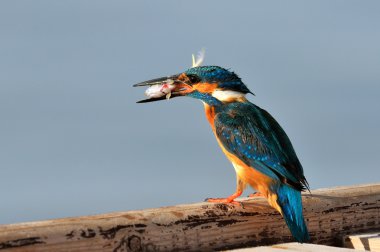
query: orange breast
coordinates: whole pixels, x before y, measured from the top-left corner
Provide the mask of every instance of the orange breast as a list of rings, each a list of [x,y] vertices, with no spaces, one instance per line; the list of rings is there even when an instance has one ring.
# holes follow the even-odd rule
[[[206,103],[204,103],[204,106],[206,117],[214,133],[215,133],[214,119],[215,117],[215,107],[211,106]]]

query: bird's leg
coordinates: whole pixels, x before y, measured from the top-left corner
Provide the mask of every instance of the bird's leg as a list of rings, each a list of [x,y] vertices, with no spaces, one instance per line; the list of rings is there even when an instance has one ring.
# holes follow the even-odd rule
[[[208,198],[204,201],[216,203],[230,203],[235,204],[240,206],[241,204],[238,202],[234,200],[242,194],[245,187],[245,183],[242,180],[241,181],[237,175],[237,185],[236,192],[228,197],[226,198]]]

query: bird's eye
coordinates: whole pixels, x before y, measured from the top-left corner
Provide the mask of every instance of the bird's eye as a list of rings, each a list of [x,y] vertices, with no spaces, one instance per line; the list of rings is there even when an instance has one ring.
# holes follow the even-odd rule
[[[198,76],[194,75],[189,75],[187,76],[191,83],[194,84],[199,82],[200,80],[200,78]]]

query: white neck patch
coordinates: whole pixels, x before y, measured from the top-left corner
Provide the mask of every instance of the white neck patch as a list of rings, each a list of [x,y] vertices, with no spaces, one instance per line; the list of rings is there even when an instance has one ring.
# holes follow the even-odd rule
[[[213,90],[212,96],[221,101],[228,101],[235,100],[240,98],[244,98],[245,96],[245,94],[237,91],[225,90],[215,90],[214,92]]]

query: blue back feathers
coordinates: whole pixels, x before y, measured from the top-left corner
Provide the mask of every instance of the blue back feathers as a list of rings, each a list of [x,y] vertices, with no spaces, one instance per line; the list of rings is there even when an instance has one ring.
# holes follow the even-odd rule
[[[191,75],[196,76],[199,80],[199,82],[208,83],[218,83],[218,87],[229,90],[236,91],[244,93],[251,93],[251,92],[238,76],[238,75],[233,72],[218,66],[201,66],[199,67],[195,67],[188,69],[185,73],[187,76]]]
[[[216,114],[214,122],[217,136],[226,149],[240,159],[249,166],[253,167],[262,173],[274,179],[291,186],[298,190],[302,190],[308,187],[306,180],[303,173],[303,169],[298,159],[290,141],[286,134],[278,123],[264,110],[247,101],[243,103],[238,102],[234,103],[225,104],[216,107]]]

